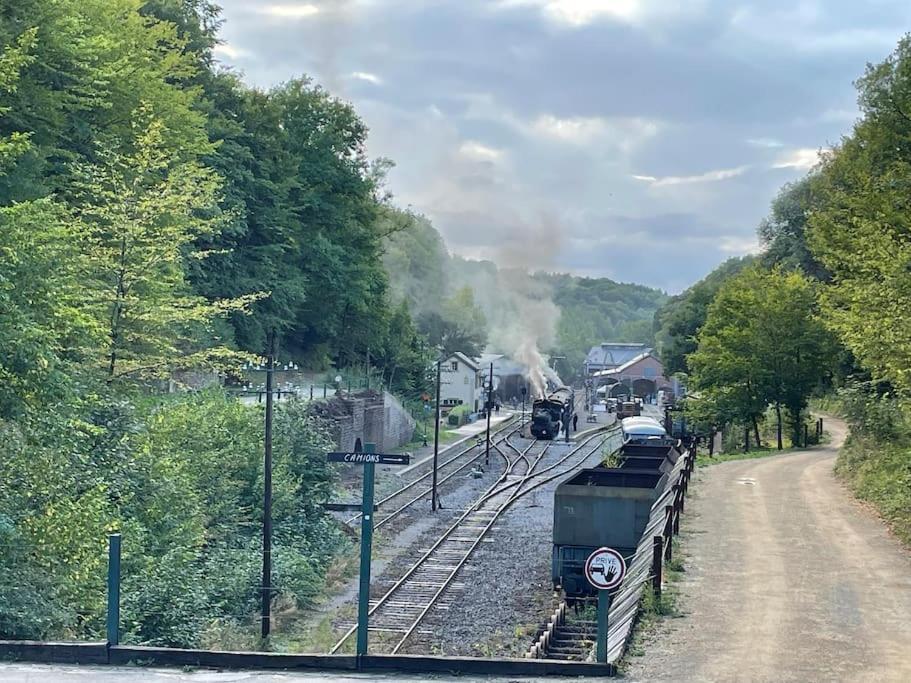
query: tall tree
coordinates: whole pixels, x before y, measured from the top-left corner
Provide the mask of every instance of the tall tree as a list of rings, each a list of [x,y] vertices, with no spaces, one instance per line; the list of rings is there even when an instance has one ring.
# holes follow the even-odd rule
[[[911,192],[911,35],[903,38],[892,55],[882,63],[868,66],[865,76],[858,81],[859,101],[864,117],[855,127],[852,135],[828,155],[821,170],[820,186],[824,202],[810,217],[808,235],[812,253],[832,274],[832,283],[824,289],[822,301],[827,322],[860,363],[868,369],[875,381],[890,383],[903,392],[911,392],[911,320],[907,313],[911,304]]]
[[[808,276],[823,281],[830,280],[830,274],[812,254],[807,243],[806,231],[808,218],[819,202],[818,189],[819,183],[816,174],[811,174],[797,181],[786,184],[772,202],[770,214],[760,224],[758,232],[764,251],[760,259],[768,266],[780,266],[790,269],[798,269]]]
[[[170,132],[148,107],[143,106],[136,116],[136,150],[127,155],[104,151],[105,164],[82,167],[83,179],[76,183],[79,205],[76,214],[86,227],[86,247],[91,259],[91,275],[102,307],[99,317],[107,321],[105,364],[109,377],[140,372],[159,372],[217,355],[224,349],[199,350],[194,342],[212,319],[231,310],[242,310],[256,295],[210,302],[190,292],[185,276],[185,260],[206,256],[190,249],[197,240],[217,233],[217,223],[213,215],[219,181],[213,172],[194,161],[177,162],[164,141]]]
[[[816,315],[816,296],[811,285],[801,273],[775,269],[769,272],[755,264],[722,285],[708,309],[706,320],[698,335],[698,348],[687,359],[693,370],[693,388],[706,394],[708,405],[713,406],[717,416],[714,422],[719,423],[733,419],[752,426],[759,443],[758,422],[770,403],[776,408],[778,419],[778,444],[781,448],[782,407],[787,409],[794,430],[792,441],[798,443],[802,414],[810,394],[824,376],[830,345],[826,331]]]
[[[755,260],[752,256],[728,259],[704,278],[680,294],[670,298],[654,315],[655,340],[666,374],[687,373],[691,370],[687,357],[696,350],[699,331],[705,323],[709,307],[721,287],[731,278],[735,276]]]

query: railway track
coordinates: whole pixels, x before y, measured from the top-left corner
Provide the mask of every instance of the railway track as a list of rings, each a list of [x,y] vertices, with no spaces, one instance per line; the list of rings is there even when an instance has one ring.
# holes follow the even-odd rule
[[[432,470],[423,474],[376,502],[376,508],[384,513],[376,518],[374,530],[384,526],[402,514],[409,508],[431,494],[432,486],[426,485],[422,489],[419,485],[432,477]],[[438,476],[437,487],[439,488],[474,464],[485,455],[485,448],[472,444],[437,465]],[[522,427],[510,422],[491,434],[491,448],[495,449]],[[361,518],[360,512],[345,521],[350,526]],[[461,463],[457,462],[474,450],[478,450],[477,454]],[[450,465],[454,465],[454,469],[442,474]]]
[[[370,609],[371,631],[381,632],[391,647],[391,654],[398,653],[415,632],[434,606],[446,607],[443,596],[461,570],[497,521],[515,501],[539,487],[572,471],[616,434],[615,430],[601,430],[584,438],[549,466],[538,469],[543,459],[556,442],[532,442],[524,448],[517,447],[506,438],[494,448],[505,461],[504,471],[496,481],[464,512],[437,539],[404,573],[388,591],[378,599],[372,600]],[[329,652],[337,653],[358,629],[353,624]],[[501,443],[517,455],[511,459],[500,447]],[[537,454],[529,455],[535,444],[545,444]]]

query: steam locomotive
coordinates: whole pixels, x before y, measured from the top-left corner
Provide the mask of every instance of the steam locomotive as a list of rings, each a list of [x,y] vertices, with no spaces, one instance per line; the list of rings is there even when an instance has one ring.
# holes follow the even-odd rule
[[[531,431],[534,436],[540,439],[552,439],[556,437],[564,423],[570,424],[574,413],[574,392],[568,387],[560,387],[544,397],[533,401],[532,410]]]

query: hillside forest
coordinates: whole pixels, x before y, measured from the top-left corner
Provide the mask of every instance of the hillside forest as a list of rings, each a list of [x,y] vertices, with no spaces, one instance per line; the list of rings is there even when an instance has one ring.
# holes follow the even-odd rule
[[[0,7],[0,521],[0,638],[98,638],[103,634],[106,535],[118,531],[124,538],[123,640],[151,645],[249,647],[255,644],[261,544],[263,417],[261,407],[240,404],[221,389],[167,392],[189,370],[241,382],[241,366],[259,362],[273,343],[279,358],[315,372],[367,372],[407,402],[428,391],[428,370],[439,355],[454,350],[479,353],[489,345],[494,299],[472,273],[500,278],[496,265],[453,258],[428,220],[397,208],[383,181],[392,161],[368,157],[368,129],[352,107],[304,76],[267,90],[253,88],[213,59],[220,22],[217,8],[206,0],[23,0]],[[283,403],[276,409],[273,501],[276,638],[293,638],[293,625],[338,572],[337,558],[351,542],[321,509],[338,485],[338,474],[325,464],[331,426],[303,404]],[[666,296],[654,289],[567,276],[521,274],[526,285],[545,289],[564,313],[549,339],[553,348],[570,348],[563,370],[569,377],[588,347],[605,339],[650,337],[650,320]]]
[[[805,430],[810,402],[847,418],[852,432],[840,455],[836,470],[858,495],[874,504],[905,542],[911,542],[911,322],[911,209],[907,191],[911,183],[911,37],[906,36],[883,63],[868,65],[856,84],[861,115],[850,134],[821,155],[818,165],[803,178],[783,187],[757,230],[764,250],[758,255],[728,261],[679,296],[671,297],[655,316],[655,336],[667,370],[686,374],[692,394],[687,401],[687,417],[706,435],[723,427],[727,447],[803,445],[814,429]]]

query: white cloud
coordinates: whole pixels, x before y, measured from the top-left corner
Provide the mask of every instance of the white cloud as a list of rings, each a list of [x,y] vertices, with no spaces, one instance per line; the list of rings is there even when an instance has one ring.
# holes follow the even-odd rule
[[[582,27],[602,19],[608,19],[623,23],[653,27],[654,24],[672,21],[681,14],[689,14],[702,11],[706,4],[704,0],[497,0],[496,8],[528,7],[535,8],[549,21],[555,24],[573,28]]]
[[[603,17],[613,18],[625,22],[631,22],[636,19],[641,9],[641,0],[531,0],[523,3],[539,5],[545,16],[554,21],[572,26],[582,26]]]
[[[291,19],[300,19],[312,16],[320,12],[320,8],[313,4],[305,3],[303,4],[290,4],[268,5],[257,10],[259,13],[268,15],[276,18]]]
[[[799,148],[781,155],[772,166],[777,169],[790,168],[805,170],[810,169],[818,163],[819,159],[818,150],[810,148]]]
[[[745,165],[730,169],[723,169],[711,171],[702,174],[687,176],[670,176],[658,177],[646,175],[632,175],[634,179],[647,182],[654,187],[721,181],[739,176],[748,170],[750,166]]]
[[[355,71],[350,74],[350,77],[356,80],[361,80],[376,85],[380,85],[384,82],[380,77],[374,74],[367,72]]]
[[[503,150],[490,147],[476,141],[466,141],[461,144],[458,151],[459,155],[467,160],[487,162],[498,162],[503,156]]]
[[[591,145],[608,143],[623,151],[628,152],[635,146],[658,132],[661,126],[655,121],[633,117],[577,117],[561,118],[551,115],[541,115],[530,123],[523,123],[519,127],[529,137],[542,137],[574,145]]]
[[[757,147],[766,148],[779,148],[783,146],[783,142],[772,138],[763,137],[759,138],[750,138],[746,140],[747,144]]]
[[[249,55],[247,51],[233,46],[228,43],[220,43],[214,47],[213,51],[216,56],[222,56],[231,59],[237,59]]]
[[[722,236],[717,244],[719,250],[723,253],[740,255],[759,252],[760,246],[756,237],[728,236]]]
[[[537,118],[531,125],[531,130],[537,134],[573,143],[588,143],[595,137],[603,133],[605,129],[605,123],[603,119],[597,118],[558,118],[552,115],[544,115]]]

